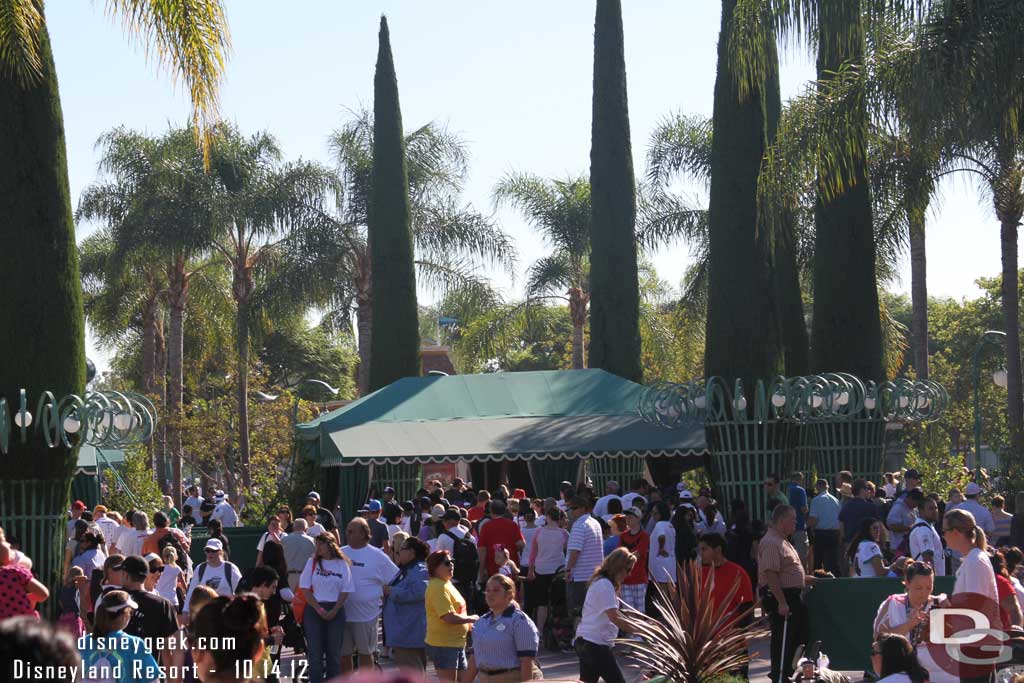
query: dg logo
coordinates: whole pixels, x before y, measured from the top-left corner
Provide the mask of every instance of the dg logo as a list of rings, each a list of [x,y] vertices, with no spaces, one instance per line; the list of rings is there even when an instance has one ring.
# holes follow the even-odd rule
[[[998,603],[985,595],[974,593],[960,593],[952,596],[947,604],[930,610],[927,649],[936,665],[951,675],[962,679],[988,677],[1000,665],[1012,661],[1012,650],[1007,644],[1009,637],[1003,629]]]

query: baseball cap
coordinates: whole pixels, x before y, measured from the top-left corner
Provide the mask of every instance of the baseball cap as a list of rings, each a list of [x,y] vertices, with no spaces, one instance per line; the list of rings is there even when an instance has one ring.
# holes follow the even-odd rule
[[[311,491],[307,494],[306,498],[309,499],[314,499],[318,501],[320,500],[320,494],[315,491]]]
[[[525,489],[518,488],[514,490],[512,497],[516,499],[520,499],[521,500],[527,497]]]
[[[639,508],[634,506],[624,510],[623,514],[627,515],[631,515],[636,517],[639,519],[643,517],[643,513],[639,509]]]
[[[381,511],[382,507],[381,501],[375,499],[371,499],[367,504],[367,508],[369,512],[377,512]]]
[[[84,502],[80,500],[76,500],[71,506],[73,510],[85,510],[86,506]]]
[[[148,576],[149,572],[149,563],[142,557],[137,555],[133,555],[125,558],[116,569],[120,569],[130,576],[137,578],[144,578]]]
[[[124,591],[112,591],[105,594],[101,597],[97,607],[109,612],[119,612],[129,608],[134,609],[138,609],[138,604]]]
[[[430,513],[432,519],[437,520],[442,518],[445,513],[447,509],[444,505],[439,504],[435,504],[431,509]]]
[[[393,487],[389,486],[384,488],[383,493],[388,493],[393,494],[395,493],[395,489]]]
[[[159,555],[151,552],[144,556],[144,560],[148,563],[152,562],[154,560],[159,560],[161,559]]]
[[[692,492],[684,488],[679,489],[679,495],[680,499],[687,499],[692,500],[693,496]]]
[[[93,511],[94,515],[102,514],[106,514],[108,511],[107,507],[103,505],[96,505]]]
[[[965,490],[965,495],[969,496],[978,495],[981,493],[981,488],[976,482],[971,482],[966,485]]]
[[[921,473],[915,467],[910,469],[906,470],[904,477],[910,479],[908,478],[918,479],[922,479]]]
[[[209,538],[204,547],[205,550],[223,551],[223,546],[222,542],[218,539],[214,538]]]

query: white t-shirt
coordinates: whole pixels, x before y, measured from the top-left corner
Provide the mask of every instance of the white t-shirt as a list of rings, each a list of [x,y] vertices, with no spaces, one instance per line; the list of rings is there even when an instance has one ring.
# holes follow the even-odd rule
[[[123,545],[126,541],[127,537],[126,534],[134,532],[133,528],[118,525],[118,527],[112,530],[111,537],[106,539],[108,549],[113,545],[116,546],[118,554],[125,554],[123,551]]]
[[[400,525],[390,524],[387,527],[389,535],[389,542],[393,540],[396,534],[404,531]],[[407,531],[404,533],[408,533]]]
[[[610,620],[606,614],[608,610],[618,608],[618,600],[613,584],[606,578],[601,578],[591,583],[587,590],[582,612],[582,617],[576,632],[576,636],[594,644],[610,646],[618,634],[618,627]]]
[[[901,673],[894,673],[875,682],[878,683],[912,683],[910,678],[907,674]]]
[[[877,576],[872,561],[875,558],[884,558],[879,545],[873,541],[863,540],[858,545],[856,557],[856,577],[861,578],[873,578]]]
[[[442,533],[434,542],[434,551],[447,550],[454,558],[455,550],[455,541],[446,533]],[[448,531],[455,536],[459,538],[465,538],[467,531],[458,524]]]
[[[261,551],[265,548],[265,544],[271,537],[271,533],[268,531],[263,534],[260,538],[257,544],[257,551]],[[284,532],[279,532],[277,539],[274,539],[280,542],[289,534]]]
[[[114,538],[120,530],[120,524],[113,520],[105,516],[95,520],[94,524],[99,528],[103,535],[105,543],[108,549],[112,543]]]
[[[97,548],[92,548],[79,555],[73,559],[72,566],[82,567],[85,577],[92,577],[92,569],[102,569],[107,556],[102,551]]]
[[[1013,586],[1020,604],[1024,606],[1024,587],[1016,576],[1011,575],[1010,580]]]
[[[120,553],[126,556],[137,555],[141,557],[143,544],[148,536],[152,533],[152,530],[126,530],[121,534],[118,545],[118,549]]]
[[[342,594],[350,594],[354,592],[353,572],[348,562],[340,559],[325,559],[312,557],[307,562],[301,574],[299,582],[299,588],[312,589],[314,596],[318,602],[332,603],[337,601]],[[346,602],[346,619],[348,619],[348,611],[350,603]]]
[[[607,508],[610,501],[614,499],[622,501],[621,497],[615,494],[609,494],[598,499],[594,505],[592,512],[595,515],[603,518],[608,512]]]
[[[178,605],[178,601],[176,589],[178,578],[182,573],[181,569],[173,564],[168,565],[164,565],[163,570],[155,586],[156,592],[162,597],[170,601],[176,608]],[[208,567],[208,572],[211,571]]]
[[[205,585],[213,589],[221,596],[231,596],[241,579],[241,573],[236,565],[230,564],[231,579],[229,583],[227,573],[229,564],[222,561],[221,566],[215,567],[208,565],[203,569],[201,564],[196,567],[189,585],[185,602],[186,612],[196,585]],[[202,579],[200,584],[200,573],[202,573]]]
[[[990,598],[995,605],[999,603],[996,583],[993,569],[986,553],[977,548],[973,548],[962,560],[960,567],[956,574],[956,579],[953,593],[956,594],[968,592],[981,594]]]
[[[676,570],[677,564],[675,554],[675,546],[676,534],[674,526],[668,521],[658,521],[650,534],[650,549],[648,566],[651,580],[663,583],[669,582],[676,583]],[[658,555],[661,548],[660,539],[661,535],[665,537],[664,549],[668,554],[666,558]]]
[[[360,623],[372,621],[380,617],[383,594],[383,586],[388,585],[398,573],[399,569],[383,551],[373,546],[368,545],[356,550],[347,545],[341,550],[351,562],[352,579],[354,583],[352,595],[345,603],[346,621]]]
[[[307,528],[306,534],[315,540],[318,536],[324,533],[327,533],[323,526],[319,523],[315,523],[315,524]]]
[[[933,568],[936,576],[945,576],[946,567],[945,556],[941,538],[933,525],[920,519],[910,531],[909,542],[910,555],[915,560],[923,560],[922,554],[930,551],[933,555]]]
[[[538,532],[539,528],[535,526],[534,528],[522,528],[521,531],[523,535],[525,544],[524,547],[524,551],[520,553],[520,565],[524,568],[529,567],[529,550],[531,546],[534,535]]]
[[[192,510],[193,516],[198,517],[201,505],[204,501],[204,498],[191,496],[185,499],[183,506],[190,506]]]

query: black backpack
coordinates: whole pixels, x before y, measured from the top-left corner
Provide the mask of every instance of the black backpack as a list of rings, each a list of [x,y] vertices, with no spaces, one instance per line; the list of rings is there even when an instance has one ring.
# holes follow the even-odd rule
[[[479,559],[477,547],[467,536],[460,538],[448,530],[444,530],[444,534],[453,540],[454,547],[453,558],[454,564],[453,579],[461,585],[469,585],[476,581],[479,571]]]
[[[168,533],[158,540],[159,553],[162,557],[164,549],[169,546],[175,548],[177,555],[176,564],[181,570],[187,574],[188,570],[188,555],[181,543],[174,533]]]

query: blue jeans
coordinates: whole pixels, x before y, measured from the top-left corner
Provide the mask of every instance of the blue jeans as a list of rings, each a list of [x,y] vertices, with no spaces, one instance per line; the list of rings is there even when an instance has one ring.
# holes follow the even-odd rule
[[[307,645],[307,654],[309,683],[321,683],[325,678],[330,679],[340,675],[341,649],[344,635],[345,617],[345,608],[340,609],[335,617],[329,621],[324,620],[311,606],[307,606],[303,618],[303,624]],[[325,611],[330,611],[335,603],[321,603]],[[326,656],[326,677],[324,670],[324,660]]]

